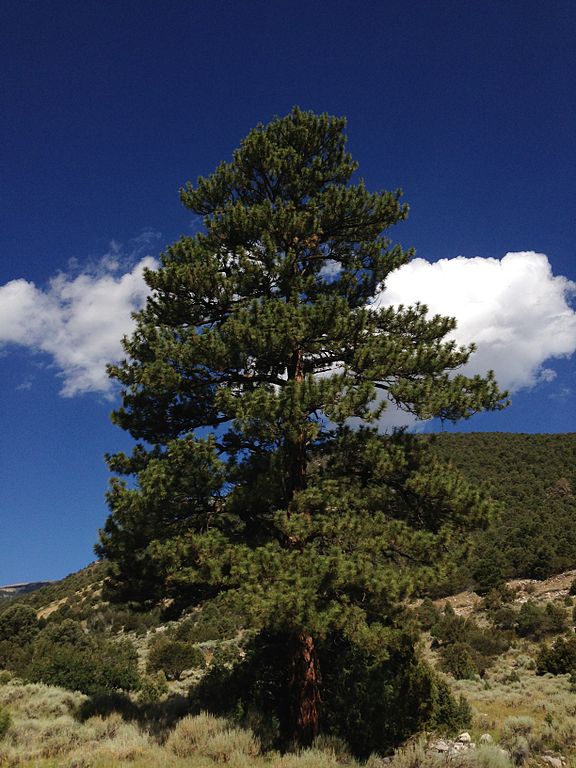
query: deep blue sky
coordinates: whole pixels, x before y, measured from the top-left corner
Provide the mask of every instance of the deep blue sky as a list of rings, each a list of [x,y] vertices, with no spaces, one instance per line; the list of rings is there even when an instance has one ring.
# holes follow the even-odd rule
[[[402,187],[412,215],[393,235],[429,262],[461,256],[500,259],[509,251],[546,253],[554,275],[575,280],[576,126],[576,4],[570,0],[508,2],[485,0],[356,1],[270,0],[219,1],[85,0],[0,0],[0,288],[13,280],[21,290],[37,289],[31,308],[49,291],[48,281],[58,274],[76,275],[96,268],[104,254],[115,254],[119,275],[196,225],[179,203],[177,189],[187,180],[210,172],[255,124],[288,112],[293,105],[348,117],[349,147],[370,189]],[[63,367],[49,341],[36,341],[0,330],[0,510],[3,534],[0,543],[0,583],[60,577],[89,563],[98,527],[104,522],[107,475],[102,453],[130,447],[130,440],[108,422],[114,402],[93,391],[61,397]],[[460,428],[523,431],[576,431],[572,356],[540,361],[552,374],[519,388],[507,413],[480,417]]]

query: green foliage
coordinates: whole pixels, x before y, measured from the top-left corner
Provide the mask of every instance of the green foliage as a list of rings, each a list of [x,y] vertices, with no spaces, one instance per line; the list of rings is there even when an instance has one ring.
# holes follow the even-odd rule
[[[10,727],[12,720],[9,712],[7,709],[0,707],[0,740],[2,740],[8,731]]]
[[[473,679],[479,674],[480,670],[473,657],[473,650],[468,643],[455,642],[441,650],[440,666],[443,671],[447,672],[457,679]]]
[[[39,630],[39,625],[36,613],[31,607],[17,603],[11,605],[2,613],[0,613],[0,641],[8,641],[20,645],[25,645],[32,642]]]
[[[160,637],[152,643],[149,651],[147,665],[149,673],[162,671],[168,679],[179,679],[183,671],[195,668],[203,668],[205,664],[205,659],[200,649],[192,644],[177,640],[172,640],[165,637]]]
[[[440,621],[440,613],[430,598],[426,597],[415,611],[418,622],[423,631],[427,631],[429,630]]]
[[[337,640],[327,643],[321,652],[321,663],[325,680],[326,730],[344,739],[349,745],[355,755],[365,759],[374,751],[384,755],[416,732],[425,729],[450,732],[471,725],[471,711],[465,700],[455,701],[448,687],[415,653],[410,637],[400,632],[394,637],[382,660],[350,644]]]
[[[169,630],[169,635],[175,639],[190,643],[197,643],[218,640],[225,640],[234,639],[240,630],[248,628],[250,622],[248,617],[244,611],[240,610],[238,606],[226,601],[225,595],[207,602],[185,619]]]
[[[356,756],[367,758],[371,752],[387,753],[416,731],[423,728],[449,732],[470,726],[471,711],[467,701],[454,699],[447,684],[432,671],[415,653],[414,638],[400,630],[389,635],[387,647],[379,654],[373,654],[349,642],[341,635],[329,637],[317,647],[323,678],[323,733],[344,740]],[[204,709],[235,717],[243,724],[249,724],[267,749],[282,744],[282,718],[289,716],[286,694],[291,674],[286,636],[261,633],[248,645],[246,660],[231,669],[214,667],[191,693],[198,712]]]
[[[573,524],[576,481],[576,434],[546,434],[478,433],[456,434],[444,433],[427,439],[441,458],[459,468],[467,479],[483,489],[496,503],[496,513],[489,534],[473,533],[474,546],[465,566],[459,569],[461,583],[465,584],[473,578],[479,591],[486,592],[510,578],[543,578],[575,567],[576,561],[576,528]]]
[[[502,606],[490,614],[494,626],[503,630],[515,630],[517,627],[518,615],[518,611],[510,606]]]
[[[439,648],[440,667],[458,679],[471,679],[478,675],[484,675],[485,671],[493,662],[495,658],[509,648],[512,640],[511,634],[500,630],[495,627],[485,628],[479,626],[471,619],[456,615],[448,603],[446,608],[436,624],[432,628],[433,646]]]
[[[552,673],[556,675],[576,672],[576,635],[572,635],[568,638],[558,637],[551,646],[544,646],[541,648],[537,658],[537,670],[538,674]]]
[[[16,643],[5,640],[0,641],[0,669],[4,669],[12,671],[16,671],[24,667],[29,657],[29,646],[24,647]]]
[[[76,637],[72,642],[55,642],[46,637],[41,642],[36,644],[31,660],[20,673],[24,678],[32,682],[41,682],[74,690],[90,695],[112,692],[120,689],[127,691],[137,689],[140,683],[137,665],[137,652],[129,640],[113,641],[91,638],[78,642]]]
[[[528,637],[534,640],[539,640],[548,635],[552,635],[566,632],[569,628],[568,621],[568,614],[563,606],[552,603],[548,603],[544,606],[539,606],[533,602],[529,601],[523,604],[518,614],[516,629],[517,634],[522,637]]]
[[[168,693],[169,689],[165,674],[161,671],[155,674],[144,676],[141,681],[138,694],[138,704],[145,705],[155,704],[160,701],[162,697]]]
[[[236,152],[211,175],[181,189],[181,200],[194,214],[204,216],[204,231],[176,242],[163,255],[160,269],[145,272],[152,296],[137,317],[135,334],[124,341],[126,359],[108,371],[123,387],[123,403],[112,419],[139,441],[130,457],[122,454],[107,457],[114,477],[107,495],[111,513],[101,534],[98,553],[110,561],[106,595],[146,607],[167,598],[185,609],[222,595],[255,625],[299,648],[287,665],[300,671],[287,680],[292,737],[309,744],[318,731],[321,672],[314,668],[311,685],[303,685],[304,656],[316,645],[338,635],[375,658],[395,625],[400,601],[435,581],[448,560],[464,552],[465,532],[485,525],[492,505],[455,471],[443,465],[420,439],[402,432],[380,437],[375,424],[389,402],[423,419],[435,416],[454,421],[507,404],[492,376],[467,378],[457,372],[474,350],[446,340],[456,321],[428,314],[425,306],[379,308],[371,302],[389,274],[409,261],[412,253],[390,243],[388,230],[408,215],[399,192],[369,192],[363,183],[351,183],[357,166],[345,149],[345,120],[295,110],[250,132]],[[363,425],[354,431],[346,426],[352,418]]]

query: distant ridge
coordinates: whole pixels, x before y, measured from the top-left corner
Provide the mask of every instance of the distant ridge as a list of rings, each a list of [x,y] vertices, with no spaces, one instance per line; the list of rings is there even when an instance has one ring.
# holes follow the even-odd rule
[[[1,586],[0,587],[0,598],[6,598],[13,597],[19,594],[23,594],[31,592],[53,583],[53,581],[36,581],[38,582],[19,583]]]

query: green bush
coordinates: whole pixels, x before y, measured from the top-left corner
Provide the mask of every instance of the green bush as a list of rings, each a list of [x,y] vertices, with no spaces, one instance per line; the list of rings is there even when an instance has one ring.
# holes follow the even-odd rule
[[[205,659],[200,649],[190,643],[170,639],[165,637],[161,638],[153,642],[148,655],[147,668],[149,672],[163,671],[168,679],[179,679],[183,672],[188,669],[205,667]]]
[[[214,640],[225,640],[235,638],[239,631],[248,627],[248,619],[237,607],[226,604],[223,598],[217,598],[206,603],[202,607],[187,618],[177,624],[175,628],[169,631],[169,636],[176,640],[191,643],[207,642]]]
[[[154,704],[161,700],[161,698],[167,694],[169,690],[165,674],[163,672],[159,672],[154,675],[147,676],[142,679],[138,696],[138,702],[145,705]]]
[[[474,653],[470,645],[466,643],[454,643],[441,649],[440,654],[440,668],[457,679],[473,679],[478,675],[480,671],[473,657]]]
[[[434,639],[433,647],[439,648],[440,662],[441,668],[458,679],[470,679],[478,674],[483,675],[486,669],[493,663],[493,659],[507,650],[511,644],[511,632],[504,632],[495,627],[489,628],[483,628],[477,625],[473,620],[457,616],[451,608],[445,609],[440,619],[432,628],[431,633]]]
[[[551,646],[544,646],[541,648],[537,658],[537,673],[541,675],[547,673],[551,673],[555,675],[576,672],[576,635],[573,635],[566,639],[560,636]]]
[[[0,708],[0,740],[5,736],[11,724],[11,717],[9,711],[3,708]]]
[[[29,606],[17,603],[12,605],[0,614],[0,641],[8,641],[18,645],[24,645],[32,642],[38,633],[39,629],[39,624],[35,610]]]
[[[107,693],[119,690],[136,690],[140,683],[137,665],[137,653],[132,643],[127,640],[120,642],[93,639],[85,644],[79,645],[42,642],[36,647],[30,664],[23,673],[24,678],[33,682],[40,682],[82,692],[88,695]]]
[[[20,669],[25,668],[30,656],[30,644],[23,646],[19,644],[5,640],[0,640],[0,668],[12,671],[18,673]]]
[[[416,610],[416,616],[422,630],[428,631],[440,621],[441,615],[431,599],[427,597],[421,603]]]
[[[78,647],[87,647],[90,643],[90,639],[80,623],[72,619],[67,618],[59,623],[52,623],[47,625],[40,633],[36,641],[36,644],[44,643],[58,645],[68,645]]]
[[[1,670],[0,671],[0,685],[5,685],[10,682],[13,678],[13,676],[11,672],[5,669]]]
[[[494,611],[491,615],[491,619],[494,627],[506,631],[510,631],[515,630],[518,618],[518,612],[510,606],[504,605]]]
[[[565,633],[568,629],[568,614],[563,606],[548,602],[545,606],[541,607],[530,601],[523,604],[518,614],[516,631],[519,636],[539,640],[547,635]]]

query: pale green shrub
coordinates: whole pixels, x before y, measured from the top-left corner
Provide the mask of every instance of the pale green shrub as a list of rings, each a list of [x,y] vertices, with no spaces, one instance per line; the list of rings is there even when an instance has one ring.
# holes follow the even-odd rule
[[[493,744],[486,744],[468,752],[466,766],[470,766],[470,768],[513,768],[514,764],[506,752],[501,748]]]
[[[204,743],[200,751],[202,755],[207,756],[218,763],[224,763],[229,762],[232,756],[243,755],[254,758],[260,753],[260,745],[257,739],[251,731],[238,728],[230,728],[225,731],[216,733]]]
[[[323,751],[316,749],[309,749],[298,753],[288,753],[282,756],[281,760],[273,762],[273,768],[337,768],[342,765],[333,751]]]
[[[528,736],[534,728],[535,724],[533,718],[526,716],[513,716],[506,718],[504,724],[503,733],[505,738],[520,736]]]
[[[230,724],[225,719],[216,717],[208,713],[204,712],[196,716],[188,716],[180,720],[168,738],[166,744],[167,748],[180,757],[187,757],[196,752],[201,751],[204,745],[217,734],[228,730]]]
[[[435,763],[433,758],[426,753],[426,741],[423,737],[411,741],[403,747],[397,750],[394,755],[390,768],[428,768]]]

